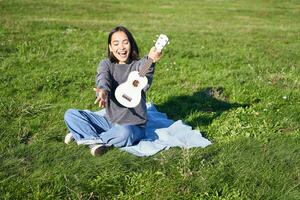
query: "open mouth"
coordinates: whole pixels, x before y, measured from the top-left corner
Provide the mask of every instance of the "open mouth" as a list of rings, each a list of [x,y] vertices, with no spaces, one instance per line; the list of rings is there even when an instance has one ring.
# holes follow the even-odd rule
[[[126,58],[127,56],[127,51],[118,51],[118,55],[123,58]]]

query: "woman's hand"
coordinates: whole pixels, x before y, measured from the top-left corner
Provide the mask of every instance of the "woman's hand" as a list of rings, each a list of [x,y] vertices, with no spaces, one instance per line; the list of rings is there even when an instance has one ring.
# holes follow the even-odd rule
[[[149,55],[148,53],[148,57],[152,59],[154,63],[159,61],[162,55],[161,51],[159,51],[154,47],[153,46],[150,50]]]
[[[106,105],[107,95],[107,91],[103,90],[104,89],[94,88],[94,90],[98,95],[94,103],[94,104],[98,103],[100,108],[104,108]]]

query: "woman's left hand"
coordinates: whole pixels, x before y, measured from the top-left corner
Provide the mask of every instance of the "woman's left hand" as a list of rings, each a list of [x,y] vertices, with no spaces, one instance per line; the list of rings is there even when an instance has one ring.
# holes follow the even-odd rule
[[[152,59],[154,63],[159,61],[160,60],[162,56],[162,52],[157,50],[155,47],[152,47],[150,50],[149,55],[148,53],[148,57]]]

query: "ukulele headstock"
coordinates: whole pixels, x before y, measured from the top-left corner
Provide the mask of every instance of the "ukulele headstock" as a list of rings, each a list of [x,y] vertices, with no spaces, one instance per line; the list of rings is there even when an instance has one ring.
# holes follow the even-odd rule
[[[162,50],[167,44],[169,44],[169,39],[166,35],[162,34],[160,34],[155,44],[155,48],[159,51],[163,51]]]

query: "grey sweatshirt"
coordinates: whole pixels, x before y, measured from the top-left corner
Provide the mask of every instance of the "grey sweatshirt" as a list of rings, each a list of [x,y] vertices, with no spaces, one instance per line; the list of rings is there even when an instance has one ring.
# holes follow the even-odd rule
[[[121,64],[113,63],[108,59],[101,61],[97,69],[96,82],[96,86],[107,91],[108,93],[108,98],[106,104],[106,113],[105,117],[113,124],[124,124],[137,125],[144,126],[147,120],[146,96],[145,92],[149,89],[153,79],[154,67],[154,62],[151,66],[146,76],[148,80],[148,85],[142,90],[141,97],[141,102],[134,108],[128,108],[121,105],[116,99],[114,94],[116,89],[118,85],[124,83],[127,79],[128,76],[131,71],[139,71],[144,65],[147,60],[147,57],[141,58],[143,59],[133,61],[129,64]]]

